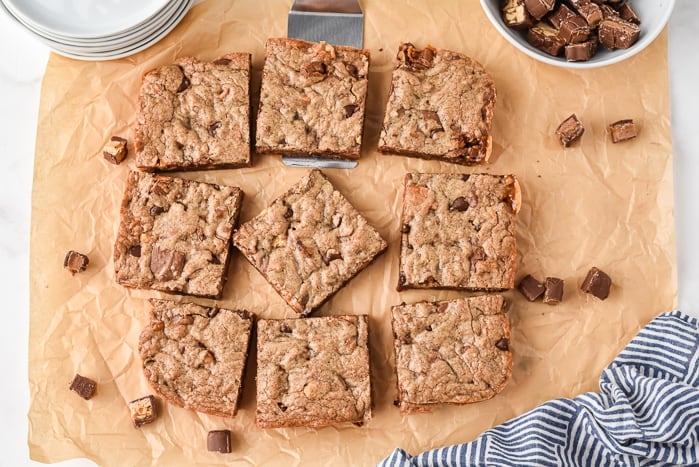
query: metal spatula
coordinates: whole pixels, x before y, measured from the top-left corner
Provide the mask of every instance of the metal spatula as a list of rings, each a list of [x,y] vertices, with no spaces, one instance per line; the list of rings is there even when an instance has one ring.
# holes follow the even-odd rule
[[[357,48],[363,48],[363,35],[364,15],[357,0],[295,0],[288,17],[288,37],[315,42],[325,41],[330,44],[351,46]],[[287,166],[326,168],[354,168],[357,164],[356,160],[319,159],[283,156],[282,160]]]

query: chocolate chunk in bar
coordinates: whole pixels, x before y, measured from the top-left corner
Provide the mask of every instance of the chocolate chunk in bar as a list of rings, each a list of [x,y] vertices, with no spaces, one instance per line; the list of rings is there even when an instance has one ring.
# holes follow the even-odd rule
[[[524,4],[529,12],[536,20],[540,20],[542,18],[548,13],[553,10],[555,4],[555,0],[524,0]]]
[[[567,147],[580,138],[584,132],[584,127],[581,122],[575,114],[572,114],[559,125],[555,132],[564,147]]]
[[[518,286],[518,290],[530,301],[532,302],[536,300],[544,294],[545,288],[544,284],[543,284],[530,275],[526,275],[520,282]]]
[[[637,15],[634,10],[632,10],[628,3],[623,3],[618,9],[618,14],[622,19],[637,25],[640,25],[641,22],[639,17]]]
[[[585,292],[593,295],[601,300],[605,300],[609,295],[612,282],[610,277],[606,273],[595,267],[592,267],[587,274],[580,289]]]
[[[209,431],[207,438],[207,448],[209,452],[231,453],[230,430],[215,430],[213,431]]]
[[[558,305],[562,301],[564,288],[564,281],[561,279],[553,277],[545,277],[545,289],[543,298],[543,302],[550,305]]]
[[[609,49],[626,49],[632,46],[638,39],[640,35],[640,26],[624,20],[619,17],[609,16],[602,21],[599,26],[598,33],[599,40],[602,45]]]
[[[571,17],[577,16],[575,12],[574,12],[564,4],[560,4],[547,18],[547,19],[552,26],[557,29],[560,28],[562,23],[566,20]]]
[[[111,163],[117,165],[121,163],[126,157],[128,152],[127,147],[127,140],[123,138],[116,136],[112,136],[109,142],[104,146],[103,151],[103,155],[106,160]]]
[[[68,269],[72,274],[73,274],[85,271],[89,263],[89,258],[85,255],[75,251],[71,250],[67,252],[67,253],[64,259],[64,268]]]
[[[92,398],[95,392],[97,384],[94,380],[80,375],[81,374],[76,374],[70,385],[70,390],[74,391],[81,397],[86,400]]]
[[[565,43],[558,35],[558,31],[550,26],[540,21],[536,26],[532,27],[527,34],[527,41],[533,46],[553,56],[558,56],[565,45]]]
[[[593,57],[597,50],[598,44],[597,38],[593,36],[587,41],[580,43],[567,45],[564,50],[566,61],[586,61]]]
[[[599,6],[589,0],[567,0],[567,3],[580,15],[584,18],[590,27],[594,27],[600,24],[603,18],[602,12]]]
[[[617,143],[629,140],[637,137],[638,134],[636,126],[632,119],[623,119],[625,120],[620,120],[611,124],[609,128],[613,143]]]
[[[130,414],[135,427],[138,428],[146,424],[152,423],[156,419],[157,415],[155,400],[154,395],[150,395],[131,401],[129,404]]]
[[[506,0],[502,7],[502,14],[503,20],[508,27],[518,29],[530,28],[534,24],[534,20],[524,5],[524,0]]]
[[[576,15],[568,18],[563,21],[559,29],[559,37],[564,40],[568,44],[574,44],[587,41],[590,35],[590,29],[586,21],[580,16]]]

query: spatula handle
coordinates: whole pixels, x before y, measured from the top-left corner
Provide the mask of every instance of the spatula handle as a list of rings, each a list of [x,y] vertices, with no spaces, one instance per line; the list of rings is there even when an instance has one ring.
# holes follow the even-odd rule
[[[291,10],[298,11],[321,12],[350,13],[363,13],[357,0],[295,0]]]

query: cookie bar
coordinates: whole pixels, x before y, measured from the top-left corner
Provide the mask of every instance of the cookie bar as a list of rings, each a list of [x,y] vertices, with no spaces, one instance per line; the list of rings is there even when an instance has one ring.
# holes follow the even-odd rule
[[[492,291],[513,288],[516,262],[515,215],[521,204],[521,194],[517,180],[513,175],[455,174],[438,173],[430,174],[408,173],[405,179],[402,220],[398,291],[409,288],[438,288]]]
[[[206,62],[190,57],[179,58],[174,64],[160,67],[149,72],[143,77],[138,100],[137,121],[135,129],[136,165],[143,170],[189,170],[242,167],[250,165],[250,53],[231,53],[222,56],[212,62]]]
[[[257,402],[256,423],[259,428],[270,428],[300,426],[317,427],[346,422],[361,424],[371,419],[371,398],[368,335],[368,319],[366,315],[276,320],[259,320],[257,331]]]
[[[423,302],[391,307],[398,389],[398,407],[402,413],[428,412],[439,404],[467,404],[489,399],[503,390],[512,373],[512,354],[509,347],[510,333],[510,323],[504,311],[504,299],[498,295],[485,295],[476,297],[437,302]]]
[[[272,153],[313,157],[356,159],[360,156],[368,83],[369,51],[350,47],[308,42],[290,38],[269,38],[266,43],[266,52],[262,78],[260,101],[257,119],[256,152],[261,154]]]
[[[139,350],[146,378],[156,392],[171,403],[188,409],[226,417],[233,417],[237,412],[253,323],[253,315],[248,312],[206,307],[194,304],[152,299],[152,320],[142,331],[139,342]]]
[[[121,208],[121,221],[118,229],[114,252],[114,261],[116,281],[125,286],[208,297],[219,297],[223,290],[230,254],[230,238],[239,213],[243,193],[238,187],[224,186],[130,171]]]
[[[397,58],[398,62],[392,76],[392,84],[379,141],[379,151],[463,164],[474,164],[486,162],[492,151],[491,125],[496,98],[496,89],[493,79],[478,62],[462,54],[428,47],[420,51],[408,42],[400,46]]]
[[[278,198],[256,217],[241,226],[233,235],[233,243],[286,301],[293,310],[301,315],[307,315],[320,305],[387,248],[387,244],[378,233],[328,180],[319,170],[313,170],[287,192]]]

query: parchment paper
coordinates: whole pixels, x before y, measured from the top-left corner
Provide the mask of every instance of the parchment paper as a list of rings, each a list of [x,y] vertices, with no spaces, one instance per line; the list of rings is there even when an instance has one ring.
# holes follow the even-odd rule
[[[102,160],[101,148],[111,135],[126,136],[132,145],[136,97],[143,72],[189,54],[208,60],[228,51],[252,51],[257,91],[266,37],[285,36],[289,0],[210,0],[194,8],[172,34],[151,49],[123,60],[97,63],[80,62],[51,55],[42,88],[32,201],[29,445],[32,459],[48,462],[87,456],[102,465],[213,465],[227,463],[238,465],[373,465],[398,446],[413,452],[471,440],[483,431],[555,397],[570,397],[595,388],[601,370],[644,324],[657,314],[676,307],[676,274],[666,32],[644,52],[620,64],[596,70],[567,71],[532,61],[503,40],[487,21],[477,1],[365,1],[365,44],[372,54],[364,149],[358,169],[324,172],[390,243],[386,253],[339,292],[315,314],[369,313],[375,417],[365,426],[260,430],[255,427],[254,362],[249,366],[240,410],[235,420],[200,414],[163,403],[158,421],[135,430],[128,415],[127,402],[152,392],[142,374],[137,345],[140,330],[150,317],[146,298],[165,296],[156,292],[124,289],[114,282],[112,256],[119,206],[128,170],[134,166],[132,155],[118,168]],[[523,206],[518,219],[519,279],[528,273],[561,277],[566,281],[564,301],[558,306],[527,302],[516,290],[507,293],[513,330],[514,370],[507,389],[490,401],[464,406],[444,406],[429,414],[401,416],[392,403],[396,395],[389,311],[394,303],[462,297],[460,292],[396,291],[403,175],[408,171],[515,173],[523,188]],[[376,153],[376,148],[394,57],[400,41],[451,49],[468,54],[483,63],[496,80],[498,95],[494,121],[494,152],[489,166],[472,168]],[[307,172],[285,167],[277,156],[256,156],[253,168],[189,173],[184,177],[242,187],[245,193],[241,221],[250,219]],[[239,253],[234,254],[221,306],[246,308],[261,317],[291,317],[293,312]],[[610,274],[614,283],[610,298],[602,303],[578,289],[589,267],[598,266]],[[558,123],[575,111],[587,128],[580,144],[563,150],[553,134]],[[633,118],[641,125],[638,139],[613,146],[605,127],[621,118]],[[207,430],[232,429],[233,454],[221,455],[206,452]],[[67,389],[76,371],[99,381],[98,393],[86,402]],[[69,248],[88,254],[91,262],[86,272],[72,276],[61,265]]]

